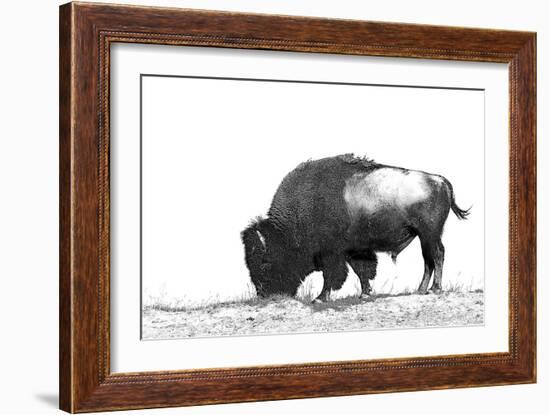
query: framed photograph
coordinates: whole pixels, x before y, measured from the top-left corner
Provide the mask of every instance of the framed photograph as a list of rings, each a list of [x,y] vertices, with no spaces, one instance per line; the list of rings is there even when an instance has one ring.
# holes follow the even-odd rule
[[[536,381],[536,34],[527,32],[83,3],[70,3],[60,7],[60,407],[68,413],[527,383]]]

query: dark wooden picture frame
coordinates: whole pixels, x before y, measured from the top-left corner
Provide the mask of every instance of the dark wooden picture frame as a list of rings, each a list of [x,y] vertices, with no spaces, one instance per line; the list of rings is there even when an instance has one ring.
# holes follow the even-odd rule
[[[82,412],[327,396],[526,383],[536,381],[536,33],[342,20],[79,3],[70,3],[60,7],[60,408],[69,412]],[[134,373],[110,373],[110,322],[109,121],[109,79],[110,45],[116,42],[273,50],[358,55],[507,63],[509,67],[509,184],[509,352],[396,359],[293,364],[277,366]]]

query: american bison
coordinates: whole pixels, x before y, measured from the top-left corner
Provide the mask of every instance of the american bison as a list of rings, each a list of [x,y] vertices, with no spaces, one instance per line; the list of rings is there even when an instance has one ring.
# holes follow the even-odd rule
[[[441,292],[444,247],[441,240],[444,224],[451,209],[459,219],[465,219],[470,211],[460,209],[455,202],[452,186],[448,180],[439,175],[380,164],[368,159],[347,154],[302,163],[284,178],[276,192],[266,218],[257,218],[241,234],[245,252],[245,260],[259,297],[281,292],[294,296],[304,278],[314,271],[322,271],[324,284],[317,301],[327,300],[331,290],[340,289],[347,278],[348,263],[361,280],[363,296],[371,292],[369,280],[375,278],[377,262],[376,252],[390,253],[393,259],[418,236],[420,240],[425,267],[423,277],[418,289],[418,293],[427,293],[432,272],[434,276],[430,290],[436,293]]]

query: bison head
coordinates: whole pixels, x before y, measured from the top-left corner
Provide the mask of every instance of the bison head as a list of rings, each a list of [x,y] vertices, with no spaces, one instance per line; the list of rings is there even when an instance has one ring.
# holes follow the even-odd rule
[[[295,263],[293,250],[286,240],[284,231],[272,224],[269,219],[257,219],[244,230],[241,235],[245,250],[245,261],[250,273],[251,279],[256,289],[258,296],[266,296],[279,293],[294,295],[300,282],[296,275]]]

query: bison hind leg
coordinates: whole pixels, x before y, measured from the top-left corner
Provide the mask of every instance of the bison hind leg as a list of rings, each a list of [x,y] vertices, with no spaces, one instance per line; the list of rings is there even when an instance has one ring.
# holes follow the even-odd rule
[[[442,271],[444,255],[444,248],[439,238],[435,240],[423,240],[421,236],[421,244],[425,267],[424,268],[424,274],[417,292],[420,294],[428,294],[428,286],[433,273],[434,275],[434,279],[430,291],[437,293],[441,292]]]
[[[440,239],[436,244],[435,248],[434,263],[434,276],[432,285],[430,289],[433,293],[437,294],[441,293],[442,289],[442,273],[443,269],[444,257],[445,249]]]

